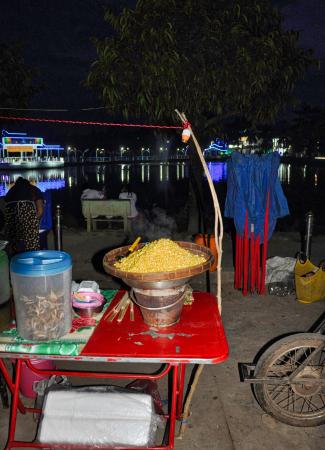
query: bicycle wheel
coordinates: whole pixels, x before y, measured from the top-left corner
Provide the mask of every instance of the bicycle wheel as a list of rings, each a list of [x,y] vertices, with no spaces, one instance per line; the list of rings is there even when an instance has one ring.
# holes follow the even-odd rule
[[[289,382],[284,384],[271,384],[266,382],[253,384],[253,391],[258,402],[264,411],[280,421],[293,426],[310,427],[325,424],[325,386],[320,383],[304,383],[298,384]],[[323,345],[323,349],[314,356],[299,373],[298,377],[316,380],[325,380],[325,336],[313,333],[299,333],[282,339],[275,343],[262,354],[255,368],[254,376],[259,377],[283,378],[291,375],[319,346]]]

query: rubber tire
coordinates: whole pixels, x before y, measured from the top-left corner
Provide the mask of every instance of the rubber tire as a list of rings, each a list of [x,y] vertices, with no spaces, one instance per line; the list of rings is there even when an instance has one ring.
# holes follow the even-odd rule
[[[325,336],[315,333],[299,333],[281,339],[269,347],[260,357],[256,365],[254,373],[255,377],[264,377],[274,362],[282,355],[293,349],[301,347],[318,347],[321,343],[325,341]],[[266,390],[266,384],[262,383],[257,383],[252,386],[257,401],[264,411],[278,420],[289,425],[299,427],[311,427],[321,425],[325,423],[325,408],[317,417],[307,418],[303,416],[301,418],[297,417],[291,417],[286,413],[282,413],[277,409],[273,405],[269,400]]]

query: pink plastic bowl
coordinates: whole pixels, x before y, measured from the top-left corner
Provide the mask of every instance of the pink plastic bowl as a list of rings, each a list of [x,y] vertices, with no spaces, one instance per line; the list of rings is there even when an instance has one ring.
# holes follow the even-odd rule
[[[77,292],[73,294],[72,295],[72,301],[74,302],[83,303],[87,304],[95,302],[97,303],[99,302],[103,303],[105,299],[103,295],[99,293],[91,292]]]
[[[72,296],[72,305],[75,312],[81,317],[91,317],[101,312],[104,306],[105,300],[104,296],[100,294],[96,293],[77,293]]]

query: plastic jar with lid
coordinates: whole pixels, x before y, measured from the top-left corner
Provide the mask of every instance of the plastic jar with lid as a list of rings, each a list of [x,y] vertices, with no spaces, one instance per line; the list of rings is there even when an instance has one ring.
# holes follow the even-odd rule
[[[43,341],[54,340],[64,335],[70,330],[72,322],[71,289],[72,263],[71,256],[65,252],[48,250],[49,251],[35,251],[18,254],[12,258],[10,268],[16,314],[17,330],[22,338],[33,341]]]

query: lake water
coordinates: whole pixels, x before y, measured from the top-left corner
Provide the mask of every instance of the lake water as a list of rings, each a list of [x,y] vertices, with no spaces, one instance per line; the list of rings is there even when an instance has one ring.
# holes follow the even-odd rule
[[[99,189],[105,187],[109,198],[117,198],[123,183],[130,183],[131,189],[137,193],[139,208],[148,210],[155,206],[166,210],[169,215],[173,216],[179,212],[185,204],[189,194],[189,165],[185,162],[170,163],[157,163],[125,164],[88,165],[69,167],[62,169],[40,170],[13,172],[0,172],[0,197],[2,197],[18,176],[36,180],[37,184],[41,190],[52,189],[53,202],[61,204],[65,219],[69,218],[69,224],[83,224],[80,201],[83,184],[88,183],[94,188]],[[316,225],[321,231],[325,225],[325,167],[281,164],[279,171],[279,177],[289,204],[291,216],[279,221],[278,229],[287,230],[296,230],[304,220],[304,216],[309,209],[314,212]],[[223,205],[226,193],[227,165],[223,162],[212,162],[209,166],[221,204]],[[210,201],[207,183],[204,181],[207,194],[207,202]]]

